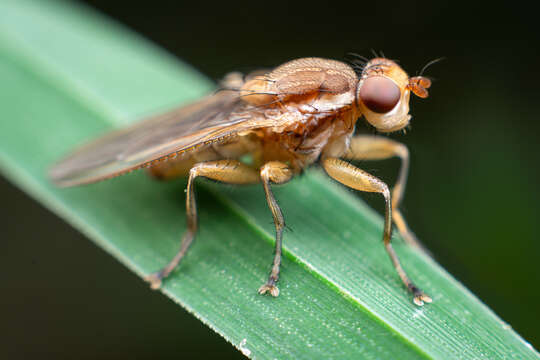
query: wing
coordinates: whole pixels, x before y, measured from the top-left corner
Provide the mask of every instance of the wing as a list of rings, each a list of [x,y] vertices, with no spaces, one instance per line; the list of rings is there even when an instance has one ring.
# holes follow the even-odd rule
[[[280,125],[280,120],[275,118],[269,119],[265,117],[263,111],[258,111],[243,101],[236,91],[220,91],[185,107],[178,108],[164,114],[149,118],[124,129],[113,132],[83,146],[52,167],[49,174],[52,180],[59,186],[71,186],[90,183],[116,176],[151,164],[157,160],[163,159],[173,154],[185,152],[202,145],[210,144],[252,129]],[[281,122],[287,122],[285,115]]]

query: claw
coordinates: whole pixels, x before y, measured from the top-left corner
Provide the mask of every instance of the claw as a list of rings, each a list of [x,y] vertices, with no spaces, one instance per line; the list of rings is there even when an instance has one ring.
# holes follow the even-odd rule
[[[270,284],[265,284],[259,288],[258,293],[260,294],[264,294],[267,292],[274,297],[277,297],[279,294],[279,290],[277,287],[277,286]]]

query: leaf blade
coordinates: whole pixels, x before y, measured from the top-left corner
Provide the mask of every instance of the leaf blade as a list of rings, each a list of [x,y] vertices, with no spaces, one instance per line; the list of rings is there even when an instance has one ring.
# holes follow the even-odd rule
[[[165,285],[165,292],[245,353],[258,358],[286,357],[307,358],[317,356],[394,358],[396,353],[403,354],[402,358],[448,357],[485,358],[510,356],[537,358],[537,354],[492,313],[432,261],[403,246],[397,246],[411,275],[436,299],[436,303],[421,310],[414,307],[398,280],[380,244],[381,222],[366,206],[314,173],[275,190],[289,222],[297,230],[286,234],[285,245],[286,256],[281,284],[282,295],[277,300],[258,296],[255,291],[267,274],[273,242],[272,227],[261,189],[252,187],[222,194],[223,188],[212,184],[198,187],[202,227],[198,239],[182,267]],[[44,177],[47,166],[79,141],[130,121],[134,116],[195,97],[210,89],[210,83],[146,43],[96,16],[84,16],[80,9],[55,2],[6,2],[2,13],[0,38],[0,76],[14,86],[1,95],[7,99],[5,112],[17,120],[16,124],[3,122],[0,128],[0,166],[11,179],[61,215],[138,274],[143,275],[162,266],[176,250],[184,212],[181,198],[184,183],[154,184],[141,173],[83,188],[60,190],[53,187]],[[89,61],[95,52],[113,55],[105,63]],[[76,46],[78,57],[67,51],[81,39],[86,39],[93,51],[84,46]],[[460,328],[458,320],[470,318],[471,313],[481,318],[483,323],[467,323]],[[134,73],[148,77],[144,84],[131,79]],[[61,136],[63,140],[42,136],[45,130]],[[47,26],[51,41],[39,36]],[[222,212],[215,199],[233,211]],[[362,239],[355,239],[353,234],[362,234]],[[486,343],[485,337],[496,339]]]

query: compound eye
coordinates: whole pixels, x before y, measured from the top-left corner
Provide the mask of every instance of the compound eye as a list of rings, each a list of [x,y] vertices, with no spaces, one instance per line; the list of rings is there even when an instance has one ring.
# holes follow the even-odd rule
[[[376,113],[386,113],[392,110],[399,102],[401,95],[399,87],[391,80],[385,77],[379,76],[373,76],[366,79],[363,83],[360,89],[359,94],[360,99],[368,109]]]

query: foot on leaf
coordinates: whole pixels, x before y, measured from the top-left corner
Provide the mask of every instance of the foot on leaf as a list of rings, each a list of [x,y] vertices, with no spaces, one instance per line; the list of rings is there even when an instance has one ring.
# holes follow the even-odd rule
[[[413,293],[414,299],[413,297],[413,302],[418,306],[423,306],[425,302],[426,303],[432,303],[432,298],[426,294],[421,290],[415,286],[411,286],[411,290]]]
[[[145,277],[145,281],[149,282],[150,284],[151,289],[156,290],[160,288],[162,284],[162,279],[161,272],[155,272],[157,273],[153,273]]]
[[[260,294],[264,294],[268,292],[268,293],[274,297],[277,297],[279,294],[279,289],[273,284],[265,283],[267,284],[265,284],[259,288],[258,293]]]

